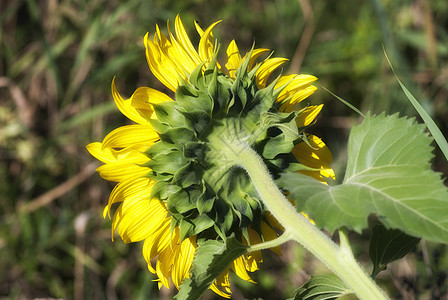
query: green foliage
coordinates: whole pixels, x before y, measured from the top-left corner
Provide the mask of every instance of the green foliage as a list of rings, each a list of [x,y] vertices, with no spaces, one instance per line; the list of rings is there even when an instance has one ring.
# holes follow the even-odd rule
[[[338,277],[332,274],[326,275],[312,275],[310,279],[306,283],[296,290],[294,295],[291,300],[333,300],[337,299],[342,296],[352,293]]]
[[[284,174],[279,181],[280,185],[290,192],[290,198],[295,200],[299,209],[308,212],[318,225],[332,232],[338,228],[346,226],[358,232],[367,227],[367,219],[370,214],[376,214],[381,222],[389,227],[399,229],[408,234],[437,242],[448,243],[448,192],[438,174],[430,170],[429,161],[432,157],[430,144],[431,140],[424,131],[424,126],[417,124],[411,119],[380,115],[371,117],[367,116],[361,125],[353,127],[349,139],[347,168],[343,184],[335,186],[327,186],[300,174]]]
[[[83,148],[88,142],[101,140],[111,129],[128,122],[114,106],[110,92],[111,79],[116,75],[118,88],[126,99],[137,86],[148,86],[158,89],[164,88],[148,71],[141,39],[146,32],[154,33],[154,23],[162,26],[180,12],[189,33],[196,35],[192,22],[197,19],[203,27],[221,18],[223,22],[213,31],[222,41],[221,54],[231,39],[235,38],[241,51],[249,50],[255,40],[256,47],[265,47],[275,50],[275,55],[291,58],[289,73],[297,71],[292,63],[299,60],[300,71],[318,76],[322,84],[363,110],[390,111],[406,110],[394,78],[387,70],[381,45],[385,44],[399,75],[445,133],[447,129],[445,117],[448,113],[444,67],[447,57],[448,36],[445,24],[448,8],[446,0],[409,2],[397,1],[378,1],[383,10],[376,14],[371,1],[361,5],[355,0],[334,2],[315,0],[307,10],[306,1],[285,0],[235,1],[168,1],[162,0],[140,1],[63,0],[59,1],[31,0],[1,0],[0,6],[0,200],[0,295],[6,299],[31,298],[160,299],[157,285],[147,271],[138,245],[123,245],[120,241],[110,242],[110,225],[99,217],[113,185],[82,171],[93,160]],[[331,149],[335,158],[334,169],[340,167],[339,153],[344,153],[345,133],[351,119],[351,113],[323,92],[309,99],[326,105],[317,124],[320,135]],[[244,297],[285,298],[285,291],[292,289],[291,285],[268,287],[258,280],[256,288],[243,290]],[[293,270],[294,263],[286,256],[273,262],[269,271],[275,279],[284,278],[284,267],[292,268],[286,279],[300,277],[302,270]],[[434,277],[446,269],[446,248],[429,246],[431,264],[435,264]],[[427,282],[426,268],[421,260],[413,259],[420,281],[418,288],[421,293],[434,290],[436,279]],[[87,211],[89,217],[85,232],[77,237],[75,219]],[[434,168],[448,174],[445,160],[436,160]],[[312,270],[316,264],[307,258],[302,269]],[[214,199],[208,198],[203,201],[203,211],[207,211]],[[36,209],[20,213],[22,206],[35,205]],[[389,31],[387,44],[384,41],[384,27]],[[422,5],[429,2],[429,18]],[[427,43],[434,33],[436,44]],[[311,35],[303,34],[305,28],[312,29]],[[269,259],[276,259],[266,256],[263,265],[264,270]],[[395,44],[393,55],[387,45]],[[164,290],[164,296],[175,292]],[[232,289],[241,291],[241,284]],[[443,287],[443,279],[436,283]],[[67,182],[78,182],[68,187]]]
[[[180,291],[175,298],[180,300],[189,299],[198,299],[203,293],[214,281],[218,276],[228,268],[231,262],[246,252],[247,247],[241,244],[234,238],[228,238],[225,242],[221,242],[214,240],[210,240],[198,243],[198,247],[196,251],[190,278],[185,279],[180,287]]]
[[[426,124],[428,128],[445,157],[448,162],[448,143],[442,132],[422,106],[406,87],[401,81],[396,74],[389,59],[386,55],[389,63],[400,86],[408,99],[417,111],[420,116]]]
[[[382,224],[377,224],[373,226],[369,249],[369,254],[374,267],[372,273],[373,279],[380,272],[386,269],[389,263],[402,258],[416,246],[420,241],[420,239],[406,235],[402,231],[395,229],[394,230],[385,228]]]

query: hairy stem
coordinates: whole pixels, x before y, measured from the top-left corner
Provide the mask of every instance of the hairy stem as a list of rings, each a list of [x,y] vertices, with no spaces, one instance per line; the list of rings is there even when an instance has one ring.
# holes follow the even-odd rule
[[[278,246],[279,246],[284,243],[293,239],[291,235],[287,232],[284,232],[282,235],[275,239],[266,242],[260,243],[250,246],[247,250],[248,253],[260,250],[272,248]]]
[[[290,238],[295,240],[312,253],[332,271],[361,299],[375,300],[388,299],[386,295],[362,268],[353,256],[346,235],[341,234],[342,239],[341,248],[336,244],[295,209],[276,185],[259,155],[247,145],[238,141],[222,140],[223,147],[221,151],[226,152],[234,158],[234,162],[246,170],[266,206],[275,218],[282,224]]]

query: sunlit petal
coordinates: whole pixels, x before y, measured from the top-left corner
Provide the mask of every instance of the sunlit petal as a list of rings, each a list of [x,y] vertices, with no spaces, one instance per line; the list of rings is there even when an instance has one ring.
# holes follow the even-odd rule
[[[312,135],[307,135],[308,143],[304,142],[297,144],[294,148],[292,152],[295,156],[299,162],[306,166],[317,169],[322,176],[334,178],[334,171],[331,169],[330,164],[332,161],[332,155],[329,149],[321,139],[316,136]]]
[[[118,148],[139,148],[144,145],[149,146],[151,145],[159,139],[157,132],[150,126],[135,125],[127,125],[118,128],[114,130],[105,137],[102,144],[103,148],[109,147]]]
[[[296,121],[297,126],[300,128],[307,126],[312,123],[320,112],[323,107],[323,104],[319,105],[306,107],[301,113],[297,116]]]
[[[285,58],[270,58],[265,61],[256,72],[257,85],[260,89],[266,87],[267,82],[271,74],[280,66],[288,60]]]

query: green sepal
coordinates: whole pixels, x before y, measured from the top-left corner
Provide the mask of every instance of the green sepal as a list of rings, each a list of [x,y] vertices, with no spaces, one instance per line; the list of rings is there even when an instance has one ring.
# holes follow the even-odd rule
[[[225,233],[229,232],[233,225],[234,217],[231,209],[230,206],[221,199],[221,201],[215,201],[214,206],[214,210],[209,213],[208,215],[214,220],[216,224],[219,224],[220,232],[219,231],[217,231],[218,235],[221,231],[224,235]]]
[[[369,254],[374,267],[372,273],[372,277],[375,278],[378,273],[386,269],[388,264],[403,257],[413,249],[420,242],[420,238],[409,236],[405,234],[401,231],[396,229],[388,229],[381,224],[375,224],[372,229],[372,233],[370,241]]]
[[[215,201],[219,198],[216,196],[212,196],[206,197],[204,196],[197,200],[197,208],[200,215],[208,213],[213,209]]]
[[[228,113],[229,108],[230,94],[228,89],[223,85],[221,81],[218,81],[217,71],[215,71],[211,79],[207,89],[210,98],[214,100],[213,111],[213,118],[222,117]],[[220,76],[220,79],[225,77]]]
[[[161,141],[155,143],[146,150],[145,154],[151,159],[158,155],[163,156],[169,154],[176,147],[169,147],[169,145],[168,143],[164,143]],[[143,166],[146,166],[144,163]]]
[[[246,58],[238,68],[235,72],[235,79],[231,88],[231,93],[232,91],[233,98],[230,104],[235,107],[235,110],[243,111],[248,101],[247,93],[246,89],[249,87],[253,88],[254,86],[252,79],[248,77],[247,72],[248,64],[249,64],[252,51],[251,51]]]
[[[207,148],[206,144],[203,142],[190,142],[185,144],[183,150],[184,156],[188,159],[190,159],[196,161],[203,161],[206,154]]]
[[[183,151],[186,144],[197,140],[194,132],[184,127],[180,127],[176,128],[170,128],[165,131],[164,132],[159,134],[164,143],[172,144],[171,145],[172,149],[174,148],[180,151]]]
[[[201,182],[200,180],[202,173],[202,171],[194,166],[194,163],[190,163],[176,171],[173,177],[173,182],[182,187],[185,188],[189,187],[195,184],[199,184]]]
[[[213,109],[213,100],[209,96],[207,92],[200,90],[196,90],[195,86],[189,85],[185,86],[180,86],[176,91],[176,102],[182,107],[183,107],[186,112],[199,110],[205,112],[211,116]]]
[[[276,101],[276,95],[274,95],[274,88],[280,77],[279,75],[268,87],[259,90],[255,93],[254,97],[247,109],[253,114],[260,115],[261,113],[269,111],[274,105]]]
[[[164,174],[168,173],[169,174],[174,174],[178,170],[188,164],[182,152],[175,150],[163,155],[158,155],[154,156],[151,160],[144,165],[154,170],[153,171]]]
[[[174,185],[167,183],[169,182],[157,181],[153,186],[151,189],[151,192],[149,196],[150,199],[156,198],[157,199],[164,201],[172,194],[177,192],[181,190],[181,187]]]
[[[171,174],[163,174],[155,172],[152,169],[146,176],[152,180],[157,181],[155,182],[164,181],[170,181],[173,177],[173,175]]]
[[[189,81],[192,85],[196,87],[200,90],[202,90],[206,88],[206,86],[203,74],[203,66],[204,66],[206,62],[202,62],[193,70],[189,77]]]
[[[186,189],[181,189],[176,192],[171,194],[168,198],[166,202],[166,208],[170,213],[175,214],[184,214],[196,208],[196,200],[201,196],[201,192],[194,188],[188,190]]]
[[[182,112],[182,113],[185,117],[185,123],[188,127],[193,129],[198,135],[203,135],[209,127],[211,120],[211,114],[208,113],[201,110],[193,110],[189,111]]]
[[[189,218],[182,218],[180,222],[179,227],[180,241],[182,241],[186,238],[197,235],[206,230],[214,225],[214,221],[209,217],[205,214],[195,217],[189,216]]]
[[[180,127],[184,127],[185,119],[181,113],[179,112],[177,106],[179,105],[174,101],[166,101],[156,104],[152,104],[157,117],[157,119],[151,123],[155,125],[155,129],[157,130],[157,123],[163,124],[173,128]]]
[[[266,142],[263,149],[263,156],[267,159],[271,159],[275,158],[278,154],[283,153],[290,153],[294,146],[295,141],[299,135],[295,121],[296,114],[294,112],[289,114],[282,114],[283,116],[275,123],[268,129],[268,136],[270,137]]]
[[[217,52],[215,52],[209,63],[204,71],[204,79],[207,86],[208,86],[213,77],[215,73],[218,74],[218,73],[221,74],[223,73],[217,68],[216,60],[217,56]]]
[[[182,300],[199,299],[205,290],[207,290],[219,275],[226,270],[233,261],[246,252],[247,247],[238,242],[235,237],[224,239],[225,242],[216,241],[216,240],[199,241],[198,245],[192,265],[193,266],[190,272],[190,278],[185,278],[181,285],[179,293],[175,297],[175,299]]]

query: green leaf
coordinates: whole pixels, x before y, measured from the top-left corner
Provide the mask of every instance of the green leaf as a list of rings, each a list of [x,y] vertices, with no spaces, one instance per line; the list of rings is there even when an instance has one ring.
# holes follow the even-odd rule
[[[225,243],[214,240],[208,240],[204,242],[198,242],[198,245],[192,265],[191,274],[190,278],[186,278],[181,284],[179,293],[177,294],[175,298],[180,300],[187,299],[198,299],[202,294],[215,280],[218,276],[228,268],[231,262],[246,252],[247,247],[241,244],[234,238],[228,238]]]
[[[448,161],[448,142],[441,131],[433,120],[430,116],[425,110],[422,106],[401,81],[397,75],[385,51],[386,58],[393,72],[395,77],[406,96],[411,103],[417,111],[423,120],[426,124],[428,128],[445,157]]]
[[[386,228],[380,224],[376,224],[373,228],[370,243],[369,252],[374,268],[372,272],[372,277],[376,277],[379,272],[386,269],[388,263],[399,259],[403,257],[413,249],[419,243],[420,239],[406,235],[402,231],[395,229],[394,230]]]
[[[295,292],[293,299],[296,300],[324,300],[336,299],[344,295],[350,294],[352,293],[350,289],[346,287],[344,283],[336,276],[332,274],[322,275],[313,276],[302,286]]]
[[[362,124],[353,128],[350,134],[348,149],[348,162],[346,174],[343,184],[335,186],[324,185],[309,177],[295,173],[282,175],[278,182],[280,186],[290,192],[289,197],[296,202],[298,209],[305,211],[315,220],[318,225],[332,231],[345,225],[358,232],[367,227],[367,219],[370,214],[376,214],[385,226],[399,229],[410,235],[437,242],[448,243],[448,192],[439,175],[431,170],[429,162],[432,156],[431,138],[424,132],[424,125],[415,124],[413,120],[391,116],[378,115],[373,117],[367,116]]]

